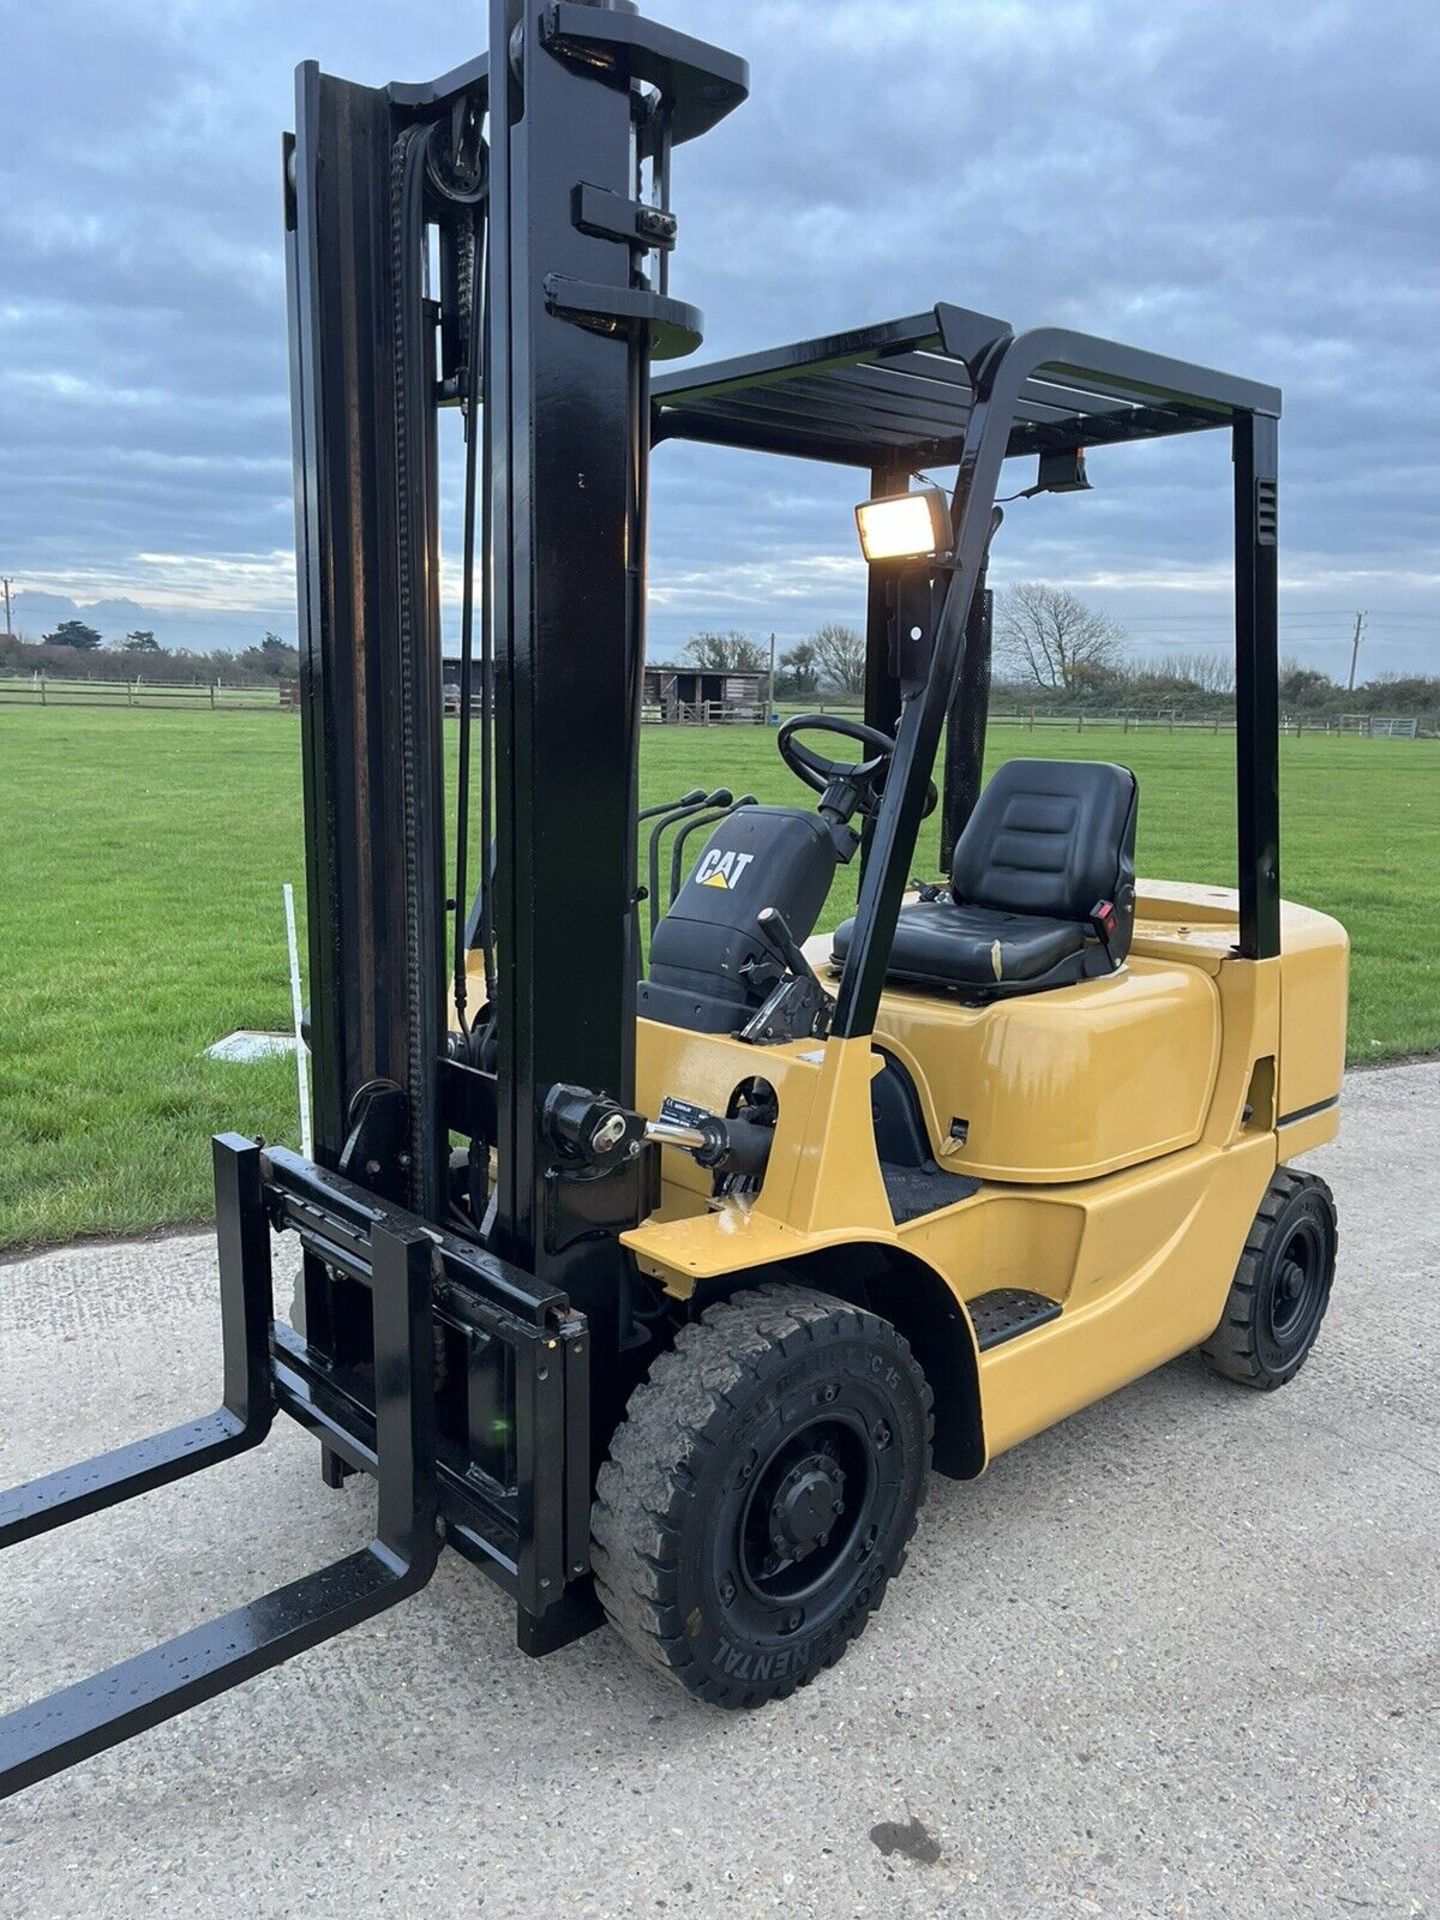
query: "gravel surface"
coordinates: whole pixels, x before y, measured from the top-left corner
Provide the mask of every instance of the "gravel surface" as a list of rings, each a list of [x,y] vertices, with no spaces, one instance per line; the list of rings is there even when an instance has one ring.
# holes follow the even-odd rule
[[[1440,1268],[1440,1064],[1352,1075],[1342,1143],[1312,1158],[1338,1192],[1342,1272],[1320,1344],[1297,1382],[1272,1397],[1225,1385],[1188,1358],[1030,1442],[970,1486],[935,1481],[907,1571],[844,1663],[784,1705],[738,1718],[692,1706],[604,1631],[540,1663],[517,1654],[504,1597],[452,1554],[420,1597],[242,1689],[0,1806],[0,1920],[332,1916],[951,1916],[971,1920],[1440,1916],[1440,1346],[1434,1313]],[[0,1710],[81,1676],[364,1541],[370,1507],[363,1483],[334,1496],[319,1485],[315,1445],[285,1422],[259,1453],[7,1553],[0,1565]],[[190,1237],[114,1247],[80,1246],[0,1268],[0,1485],[20,1480],[213,1405],[217,1347],[211,1242]]]

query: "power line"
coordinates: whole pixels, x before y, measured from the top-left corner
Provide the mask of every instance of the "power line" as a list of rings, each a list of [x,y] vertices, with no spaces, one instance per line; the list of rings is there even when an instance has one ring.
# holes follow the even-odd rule
[[[1137,609],[1124,615],[1127,620],[1146,622],[1212,621],[1232,619],[1233,615],[1228,607],[1170,612],[1164,609]],[[1431,610],[1372,608],[1366,611],[1367,620],[1414,621],[1434,626],[1440,624],[1440,606]],[[1300,606],[1287,616],[1283,600],[1280,615],[1293,621],[1342,621],[1348,629],[1354,618],[1354,608],[1340,609]]]

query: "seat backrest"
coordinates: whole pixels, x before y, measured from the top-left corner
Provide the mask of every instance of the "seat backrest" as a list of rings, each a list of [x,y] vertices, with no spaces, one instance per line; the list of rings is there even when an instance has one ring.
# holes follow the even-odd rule
[[[1102,899],[1114,902],[1123,943],[1118,959],[1128,947],[1134,897],[1134,853],[1138,792],[1134,772],[1118,764],[1020,759],[1001,764],[983,790],[955,849],[951,883],[957,902],[1008,912],[1084,922]]]

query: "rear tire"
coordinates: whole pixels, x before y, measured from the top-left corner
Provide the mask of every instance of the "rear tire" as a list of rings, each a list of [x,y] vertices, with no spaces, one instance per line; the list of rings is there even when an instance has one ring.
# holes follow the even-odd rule
[[[1335,1201],[1327,1184],[1316,1176],[1281,1167],[1273,1178],[1247,1239],[1220,1324],[1200,1350],[1214,1372],[1261,1391],[1274,1390],[1294,1377],[1313,1346],[1328,1305],[1336,1264],[1337,1228]]]
[[[888,1579],[901,1570],[927,1481],[932,1426],[930,1390],[905,1341],[887,1321],[825,1295],[790,1285],[769,1284],[718,1303],[686,1328],[633,1393],[599,1476],[591,1525],[596,1587],[610,1621],[639,1653],[701,1700],[729,1708],[751,1707],[788,1695],[838,1659],[879,1605]]]

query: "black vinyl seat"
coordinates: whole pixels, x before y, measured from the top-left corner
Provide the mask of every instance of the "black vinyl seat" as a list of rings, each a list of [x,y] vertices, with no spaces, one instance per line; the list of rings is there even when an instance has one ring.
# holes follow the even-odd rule
[[[1001,766],[986,786],[956,846],[949,891],[900,910],[887,973],[891,980],[954,990],[985,999],[1038,991],[1115,970],[1128,954],[1134,919],[1134,851],[1138,789],[1132,770],[1112,763],[1015,760]],[[843,965],[853,932],[853,918],[833,935],[832,964]]]

